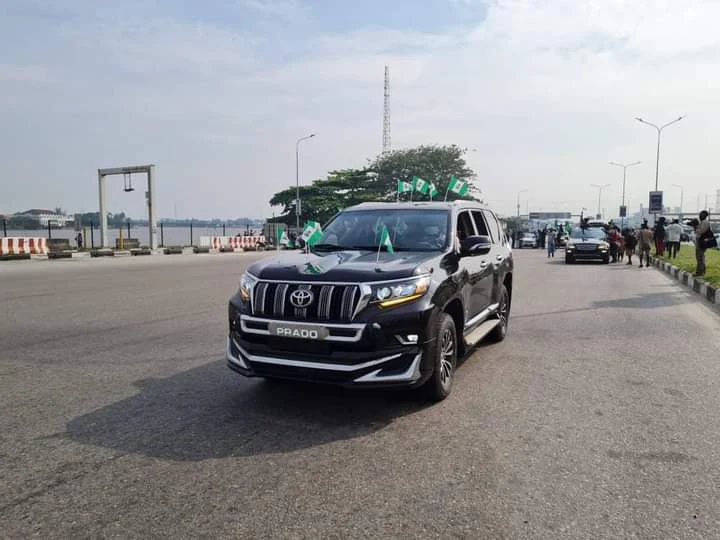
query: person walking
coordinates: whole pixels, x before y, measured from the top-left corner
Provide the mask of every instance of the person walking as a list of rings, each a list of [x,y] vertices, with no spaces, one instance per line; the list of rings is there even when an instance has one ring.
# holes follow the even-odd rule
[[[696,256],[696,270],[693,277],[703,277],[706,271],[705,254],[705,250],[712,245],[714,238],[708,218],[709,214],[705,209],[699,213],[699,222],[696,228],[696,238],[695,242]]]
[[[653,231],[650,230],[647,222],[644,222],[641,227],[638,236],[637,248],[639,253],[640,263],[640,268],[643,268],[643,260],[645,260],[645,266],[649,268],[649,260],[651,247],[653,240]]]
[[[556,249],[555,236],[553,229],[547,229],[545,237],[545,243],[547,248],[548,258],[554,258]]]
[[[626,228],[623,232],[624,248],[624,252],[628,259],[627,265],[632,265],[632,256],[634,253],[637,242],[634,232],[630,228]]]
[[[671,224],[667,226],[665,230],[666,236],[666,243],[669,258],[677,258],[680,248],[680,242],[683,231],[683,227],[679,224],[679,220],[676,218],[672,220]]]

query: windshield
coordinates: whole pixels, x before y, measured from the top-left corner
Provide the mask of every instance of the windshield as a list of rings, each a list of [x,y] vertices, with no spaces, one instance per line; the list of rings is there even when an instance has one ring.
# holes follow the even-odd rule
[[[316,245],[316,249],[377,249],[380,243],[380,236],[385,225],[388,229],[394,251],[434,251],[445,250],[448,246],[449,212],[445,210],[409,209],[403,210],[361,210],[344,212],[340,214],[329,224]]]
[[[570,236],[574,239],[596,239],[603,240],[607,237],[604,229],[600,228],[592,227],[584,229],[578,227],[573,229]]]

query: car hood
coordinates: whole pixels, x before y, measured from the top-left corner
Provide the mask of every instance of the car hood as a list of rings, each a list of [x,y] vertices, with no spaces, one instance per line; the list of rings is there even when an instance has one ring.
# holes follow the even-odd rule
[[[572,238],[568,241],[570,245],[579,245],[583,244],[590,245],[608,245],[608,242],[604,240],[595,238],[584,238],[586,239],[578,238]]]
[[[377,264],[377,252],[359,251],[342,251],[327,253],[279,253],[256,263],[249,267],[248,272],[263,280],[337,282],[356,283],[400,279],[427,273],[443,254],[436,252],[403,252],[392,254],[382,252]]]

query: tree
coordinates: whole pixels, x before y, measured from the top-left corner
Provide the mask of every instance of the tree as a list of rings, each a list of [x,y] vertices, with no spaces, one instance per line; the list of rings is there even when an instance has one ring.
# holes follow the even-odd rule
[[[369,167],[378,174],[376,190],[385,194],[385,198],[391,198],[395,196],[398,179],[410,183],[414,175],[428,181],[433,182],[439,192],[440,198],[444,198],[452,176],[468,181],[470,189],[470,194],[480,192],[473,184],[476,175],[467,165],[463,157],[465,150],[455,145],[445,146],[425,146],[394,151],[384,156],[379,156]],[[459,198],[453,193],[448,193],[448,200]],[[471,194],[468,198],[474,198]]]
[[[331,171],[326,179],[317,179],[309,186],[300,187],[301,211],[301,224],[310,219],[324,223],[338,211],[349,206],[370,201],[386,201],[395,200],[397,196],[397,181],[402,180],[410,183],[414,175],[434,183],[439,192],[437,199],[443,200],[452,176],[469,181],[470,191],[466,198],[479,191],[472,182],[476,175],[467,165],[462,157],[465,151],[456,145],[450,146],[422,146],[410,149],[398,150],[377,158],[362,169],[347,169]],[[271,206],[283,206],[282,214],[270,221],[282,223],[292,227],[295,223],[295,209],[296,187],[293,186],[277,193],[270,200]],[[416,199],[427,200],[427,195],[414,194]],[[448,200],[459,198],[454,193],[448,193]]]

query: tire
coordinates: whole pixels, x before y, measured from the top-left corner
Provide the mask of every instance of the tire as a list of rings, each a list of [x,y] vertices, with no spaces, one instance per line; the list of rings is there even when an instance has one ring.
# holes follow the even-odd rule
[[[571,256],[566,255],[565,260],[565,264],[574,264],[574,258]]]
[[[428,355],[433,359],[433,372],[431,376],[421,389],[425,396],[432,401],[437,402],[444,400],[451,392],[457,363],[458,340],[454,321],[451,316],[446,313],[442,313],[438,317],[434,330],[435,339],[428,344],[423,354]]]
[[[510,294],[505,285],[502,285],[500,290],[499,301],[500,305],[497,314],[497,318],[501,321],[488,335],[486,339],[490,342],[498,343],[504,340],[507,334],[508,328],[511,304]]]

